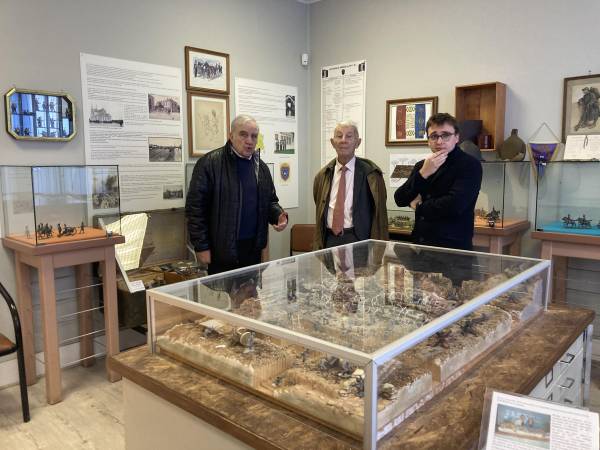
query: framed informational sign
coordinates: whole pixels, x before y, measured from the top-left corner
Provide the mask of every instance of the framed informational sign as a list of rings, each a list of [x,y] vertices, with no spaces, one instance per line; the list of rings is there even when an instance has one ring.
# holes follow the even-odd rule
[[[427,136],[426,123],[429,117],[437,112],[438,96],[434,97],[429,97],[389,100],[386,103],[386,134],[385,138],[386,146],[400,146],[423,145],[427,145]]]

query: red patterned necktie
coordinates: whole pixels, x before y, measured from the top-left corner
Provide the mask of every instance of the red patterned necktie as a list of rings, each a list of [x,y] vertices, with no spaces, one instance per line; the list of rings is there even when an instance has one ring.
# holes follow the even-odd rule
[[[343,231],[344,225],[344,206],[346,195],[346,179],[345,174],[348,169],[345,165],[340,168],[341,173],[336,200],[333,213],[332,226],[332,230],[335,235],[339,235]]]

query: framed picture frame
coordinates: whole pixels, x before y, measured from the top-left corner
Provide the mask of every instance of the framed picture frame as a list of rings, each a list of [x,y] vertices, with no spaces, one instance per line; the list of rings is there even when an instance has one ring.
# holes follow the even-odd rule
[[[562,141],[565,142],[568,135],[596,135],[600,134],[600,74],[580,76],[564,78],[563,103]]]
[[[438,101],[438,96],[428,97],[388,100],[386,102],[386,121],[385,140],[386,146],[404,146],[427,145],[427,131],[425,127],[427,121],[430,116],[437,113]]]
[[[230,75],[229,54],[187,46],[185,46],[186,89],[211,93],[226,95],[230,94]]]
[[[192,157],[199,157],[212,150],[223,146],[227,142],[229,131],[229,97],[212,94],[205,94],[188,91],[188,124],[189,146],[189,155]]]
[[[16,140],[24,140],[64,142],[72,140],[77,132],[75,114],[75,101],[68,93],[60,92],[12,88],[5,94],[6,129],[7,133]]]

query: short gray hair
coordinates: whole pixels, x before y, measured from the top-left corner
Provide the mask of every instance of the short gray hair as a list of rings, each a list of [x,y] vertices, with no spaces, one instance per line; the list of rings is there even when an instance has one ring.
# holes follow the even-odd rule
[[[346,120],[337,123],[335,128],[334,131],[334,135],[336,130],[339,128],[349,128],[347,127],[353,128],[356,137],[359,138],[359,133],[357,123],[351,120]]]
[[[257,122],[252,116],[243,114],[235,117],[231,123],[230,129],[232,133],[236,128],[242,126],[248,122],[254,122],[258,129],[258,125]]]

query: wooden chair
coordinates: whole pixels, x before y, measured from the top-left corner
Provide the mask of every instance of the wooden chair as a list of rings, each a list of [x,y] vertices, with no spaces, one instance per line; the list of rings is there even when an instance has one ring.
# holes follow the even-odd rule
[[[292,226],[290,236],[290,257],[296,252],[309,252],[313,250],[312,246],[314,238],[315,228],[315,224],[296,224]]]
[[[13,322],[16,343],[14,343],[5,336],[0,333],[0,357],[16,352],[17,354],[22,411],[24,422],[30,422],[30,415],[26,380],[24,356],[21,327],[20,321],[17,309],[14,301],[4,286],[0,282],[0,293],[7,303]]]

